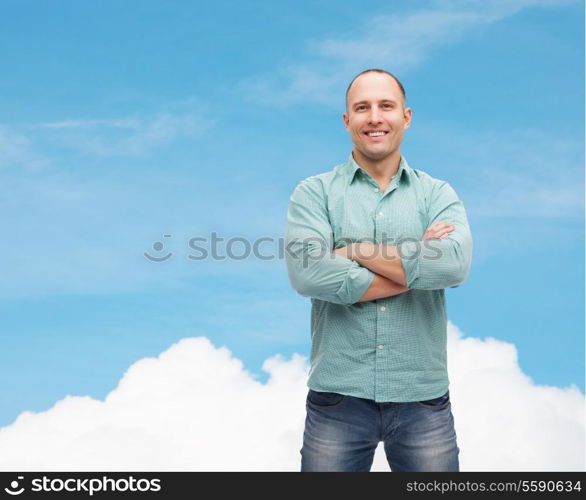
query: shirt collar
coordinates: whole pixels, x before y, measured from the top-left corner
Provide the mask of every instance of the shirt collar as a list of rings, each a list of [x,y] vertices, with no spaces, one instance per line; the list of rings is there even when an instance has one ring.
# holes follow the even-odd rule
[[[365,176],[369,174],[361,167],[358,164],[355,160],[352,153],[350,153],[348,161],[346,165],[349,178],[348,183],[351,184],[356,176],[358,172],[362,172]],[[408,164],[405,158],[401,154],[399,168],[396,177],[398,182],[402,180],[407,178],[409,174],[411,169]]]

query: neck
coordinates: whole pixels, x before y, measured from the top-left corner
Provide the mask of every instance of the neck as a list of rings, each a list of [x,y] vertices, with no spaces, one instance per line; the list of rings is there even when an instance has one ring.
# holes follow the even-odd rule
[[[398,171],[400,162],[401,154],[399,149],[398,149],[383,159],[378,160],[374,160],[367,157],[354,148],[353,153],[354,160],[375,179],[379,179],[385,181],[390,181]]]

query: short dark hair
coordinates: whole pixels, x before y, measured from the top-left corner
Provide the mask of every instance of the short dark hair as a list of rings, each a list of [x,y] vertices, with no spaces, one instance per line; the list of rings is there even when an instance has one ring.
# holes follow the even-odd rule
[[[350,89],[357,78],[367,73],[371,72],[375,72],[388,75],[395,80],[399,87],[403,96],[405,102],[406,100],[406,93],[404,88],[402,84],[396,76],[389,72],[385,70],[376,68],[371,68],[373,69],[368,69],[363,71],[355,76],[350,83],[347,88],[345,96],[346,104],[346,109],[348,112],[348,96]]]

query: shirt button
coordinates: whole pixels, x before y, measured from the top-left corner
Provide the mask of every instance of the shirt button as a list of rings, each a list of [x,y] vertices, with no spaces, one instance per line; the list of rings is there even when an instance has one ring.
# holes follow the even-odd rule
[[[379,350],[380,350],[384,349],[384,345],[381,344],[377,346]]]
[[[385,306],[381,306],[380,309],[380,311],[384,312],[386,309],[386,307]]]
[[[384,214],[382,211],[378,213],[379,217],[383,217],[384,215]]]
[[[374,188],[374,192],[377,193],[375,192],[379,192],[379,188]]]

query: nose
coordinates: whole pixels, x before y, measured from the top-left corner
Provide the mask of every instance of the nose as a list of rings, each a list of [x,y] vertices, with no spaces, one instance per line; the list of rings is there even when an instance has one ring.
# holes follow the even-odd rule
[[[369,117],[369,122],[372,123],[380,123],[381,119],[381,116],[380,111],[376,106],[372,106],[370,110]]]

